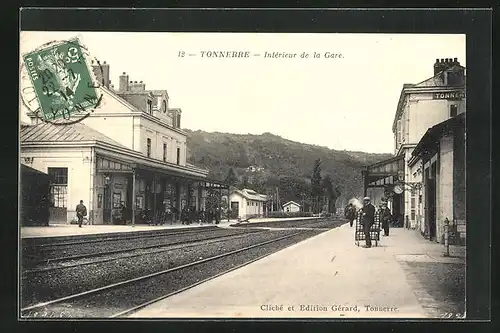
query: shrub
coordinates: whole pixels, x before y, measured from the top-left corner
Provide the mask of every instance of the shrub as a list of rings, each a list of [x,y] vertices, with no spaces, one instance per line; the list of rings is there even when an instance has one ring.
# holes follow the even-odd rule
[[[285,212],[278,211],[274,212],[269,212],[268,215],[269,218],[286,218],[305,217],[311,217],[313,216],[311,212]]]

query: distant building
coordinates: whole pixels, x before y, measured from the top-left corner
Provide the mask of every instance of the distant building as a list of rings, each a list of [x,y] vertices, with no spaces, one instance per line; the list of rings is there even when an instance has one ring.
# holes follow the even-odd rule
[[[246,218],[252,216],[260,217],[265,215],[268,211],[267,196],[263,194],[260,194],[250,189],[244,189],[242,190],[234,190],[230,195],[230,207],[232,214],[232,218]]]
[[[21,126],[20,134],[21,160],[28,161],[30,167],[48,174],[51,179],[51,222],[67,223],[76,215],[75,208],[81,199],[87,207],[91,224],[112,224],[117,222],[121,204],[126,205],[126,221],[137,223],[146,222],[140,218],[144,213],[151,217],[165,215],[169,221],[178,221],[182,208],[207,209],[205,200],[208,192],[212,196],[219,196],[223,185],[207,178],[208,171],[187,163],[187,133],[180,128],[181,110],[168,108],[168,95],[166,90],[146,90],[144,83],[131,82],[125,73],[121,76],[119,89],[115,91],[109,79],[109,64],[104,63],[99,66],[94,65],[94,72],[102,86],[100,90],[103,95],[100,107],[79,123],[61,126],[45,123],[31,113],[31,126]]]
[[[293,201],[289,201],[283,205],[283,211],[286,212],[299,212],[301,208],[301,205]]]
[[[458,62],[457,58],[451,59],[436,59],[433,76],[417,84],[403,84],[393,123],[395,157],[366,167],[363,172],[365,195],[374,197],[391,196],[390,206],[395,215],[400,217],[403,222],[414,228],[422,231],[426,236],[439,241],[445,215],[436,213],[436,201],[425,202],[423,195],[425,183],[423,176],[424,172],[423,160],[415,158],[413,153],[417,146],[424,147],[421,142],[429,129],[448,120],[466,112],[465,79],[465,68]],[[442,164],[443,172],[453,173],[451,164],[447,165]],[[437,198],[445,193],[436,193]],[[433,149],[437,147],[437,141]],[[450,221],[454,217],[448,217]],[[428,142],[425,146],[430,147]]]

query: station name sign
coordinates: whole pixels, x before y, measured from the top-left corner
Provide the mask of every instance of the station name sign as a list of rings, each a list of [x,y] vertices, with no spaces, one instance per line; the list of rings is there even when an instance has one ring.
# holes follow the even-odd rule
[[[439,92],[433,93],[433,99],[441,99],[456,100],[460,100],[464,98],[465,98],[465,93],[462,91],[452,91],[450,92]]]

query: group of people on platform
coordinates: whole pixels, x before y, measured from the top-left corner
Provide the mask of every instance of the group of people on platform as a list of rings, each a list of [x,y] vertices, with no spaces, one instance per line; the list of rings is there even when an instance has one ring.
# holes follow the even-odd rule
[[[360,216],[360,222],[363,227],[363,231],[365,235],[366,247],[371,247],[371,237],[370,232],[375,220],[375,214],[379,214],[379,219],[382,225],[382,228],[384,232],[384,236],[389,236],[389,229],[393,219],[393,215],[388,207],[386,200],[382,200],[377,211],[376,207],[371,203],[371,199],[368,197],[363,197],[363,205],[359,210],[351,201],[345,208],[344,215],[349,221],[351,228],[358,215]]]
[[[195,206],[190,208],[186,207],[181,210],[180,221],[181,219],[182,224],[189,224],[198,222],[201,223],[211,223],[215,221],[215,224],[219,224],[221,219],[221,214],[220,209],[196,210]]]
[[[221,219],[221,214],[220,209],[197,210],[195,207],[191,207],[191,208],[187,206],[180,210],[180,211],[174,207],[170,212],[157,211],[155,215],[151,210],[143,210],[141,219],[149,224],[164,224],[171,221],[179,219],[182,224],[188,225],[192,223],[212,223],[219,224]]]
[[[145,209],[139,212],[137,216],[138,217],[137,222],[142,221],[142,223],[155,224],[164,224],[168,221],[172,221],[173,218],[179,218],[182,224],[189,224],[198,222],[201,223],[212,223],[219,224],[221,220],[221,211],[219,208],[215,208],[206,210],[198,210],[194,207],[190,208],[186,206],[179,212],[175,207],[169,212],[158,211],[154,214],[151,210]],[[119,208],[115,210],[115,214],[113,219],[115,224],[127,224],[127,221],[131,219],[131,213],[122,201]],[[82,223],[85,216],[87,216],[87,209],[82,200],[80,202],[76,207],[76,213],[79,227],[82,227]]]

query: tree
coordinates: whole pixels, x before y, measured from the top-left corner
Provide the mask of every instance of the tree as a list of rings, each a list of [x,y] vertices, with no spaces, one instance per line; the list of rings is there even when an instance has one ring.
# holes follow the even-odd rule
[[[334,201],[336,199],[331,178],[330,175],[326,174],[322,181],[322,187],[326,197],[327,201],[327,212],[331,213],[332,212],[331,208]]]
[[[235,187],[238,183],[238,178],[236,174],[235,173],[233,168],[230,168],[227,175],[225,179],[225,183],[227,186],[231,186]]]
[[[332,201],[332,207],[335,212],[336,209],[336,202],[338,198],[342,195],[342,187],[340,186],[336,186],[333,191],[333,196],[334,194]]]
[[[333,213],[331,212],[335,212],[336,205],[335,205],[337,200],[341,194],[341,186],[335,186],[333,185],[333,181],[330,176],[331,175],[327,175],[323,178],[322,185],[325,194],[327,198],[327,204],[328,212]]]
[[[316,159],[314,165],[311,180],[311,195],[313,199],[313,209],[314,213],[319,213],[321,199],[323,195],[323,190],[321,184],[321,161],[318,157],[318,159]]]
[[[244,189],[249,187],[249,180],[247,175],[244,175],[242,178],[241,184],[240,185],[240,189]]]

